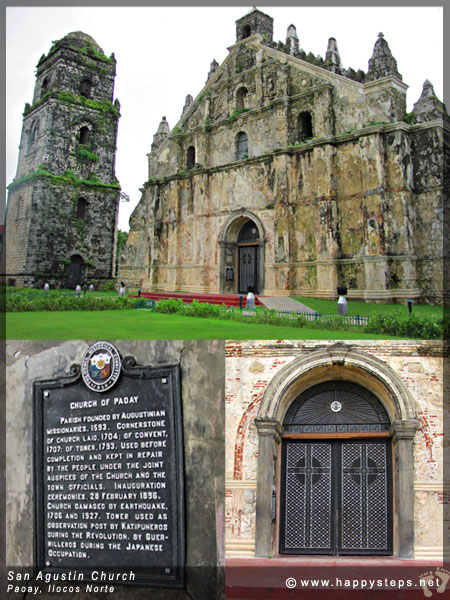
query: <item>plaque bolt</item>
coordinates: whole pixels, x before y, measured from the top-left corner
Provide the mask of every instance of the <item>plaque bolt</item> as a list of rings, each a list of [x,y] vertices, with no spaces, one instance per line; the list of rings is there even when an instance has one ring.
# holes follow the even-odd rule
[[[50,396],[50,392],[46,390],[43,395],[44,395],[44,398],[48,398]]]
[[[169,568],[165,568],[165,572],[166,574],[170,574],[171,573],[171,569]]]
[[[51,562],[47,560],[45,563],[46,566],[51,566]]]
[[[163,378],[162,381],[163,384],[166,384],[167,383],[167,379],[165,378]]]

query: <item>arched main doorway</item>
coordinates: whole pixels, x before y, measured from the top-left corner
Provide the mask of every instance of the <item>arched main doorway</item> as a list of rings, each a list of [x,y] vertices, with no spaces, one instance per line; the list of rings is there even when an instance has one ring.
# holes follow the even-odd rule
[[[246,294],[252,290],[257,294],[263,293],[264,285],[265,239],[262,223],[256,216],[248,212],[241,212],[231,216],[224,225],[219,241],[220,251],[220,293],[233,293]]]
[[[347,381],[326,381],[308,389],[298,396],[290,406],[283,421],[282,459],[280,494],[280,552],[285,554],[380,555],[392,554],[392,478],[390,422],[387,412],[375,395],[360,385]]]
[[[71,256],[70,261],[67,266],[66,277],[66,287],[70,289],[74,289],[78,284],[81,284],[82,276],[83,260],[81,256],[77,254]]]
[[[255,556],[273,555],[286,546],[286,533],[283,547],[282,533],[290,503],[295,503],[283,489],[289,467],[286,448],[293,439],[305,445],[299,448],[291,472],[293,478],[309,476],[309,486],[317,483],[329,487],[326,493],[332,495],[331,511],[338,512],[326,526],[334,537],[326,547],[323,541],[322,553],[349,554],[392,554],[397,557],[410,558],[414,556],[414,437],[419,425],[416,417],[414,400],[398,374],[383,361],[365,352],[337,344],[295,359],[280,370],[270,382],[261,401],[255,423],[258,433]],[[374,502],[385,505],[384,514],[385,545],[377,549],[370,533],[352,525],[343,532],[341,523],[351,518],[345,504],[347,498],[354,500],[357,494],[371,494],[374,474],[383,477],[389,493],[376,491],[383,499]],[[347,403],[357,391],[360,398],[353,414],[343,411],[343,397]],[[315,536],[325,520],[317,515],[309,524]],[[292,542],[292,553],[309,553],[307,543],[300,547],[299,539]],[[359,505],[365,519],[372,508],[362,501]],[[342,494],[344,476],[353,489]],[[357,546],[352,538],[356,532],[364,542]],[[310,551],[320,555],[319,548],[309,541]],[[297,496],[306,492],[298,478]],[[338,395],[328,387],[336,384],[340,390]],[[329,469],[329,477],[326,472],[312,472],[316,469]],[[299,518],[305,525],[307,518],[303,512]],[[325,390],[321,400],[315,394]],[[372,519],[378,519],[375,507]],[[341,414],[339,418],[332,416],[334,412]],[[380,460],[386,465],[381,470]],[[316,443],[316,448],[306,446]],[[352,503],[352,514],[356,512]]]

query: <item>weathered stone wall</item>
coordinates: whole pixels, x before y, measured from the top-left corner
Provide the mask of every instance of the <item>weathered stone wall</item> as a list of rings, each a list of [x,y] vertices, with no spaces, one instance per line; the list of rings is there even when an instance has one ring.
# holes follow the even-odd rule
[[[397,72],[363,84],[265,45],[260,35],[255,35],[234,45],[224,63],[213,72],[204,89],[183,114],[178,124],[154,143],[149,158],[149,181],[145,184],[141,201],[130,219],[130,235],[121,261],[120,276],[130,286],[146,290],[237,293],[237,275],[232,282],[224,280],[226,266],[238,271],[237,246],[238,230],[232,234],[223,230],[225,224],[241,211],[259,227],[260,294],[334,297],[336,285],[347,285],[350,297],[379,301],[415,299],[434,302],[442,298],[441,264],[438,239],[442,236],[442,221],[436,214],[440,205],[439,186],[442,182],[443,147],[439,145],[442,122],[427,122],[428,131],[405,123],[406,86]],[[242,160],[237,160],[237,137],[241,131],[248,135],[248,151]],[[300,116],[307,112],[311,118],[311,129],[305,142]],[[195,147],[195,167],[187,167],[188,147]],[[427,191],[433,210],[426,212],[423,199]]]
[[[114,253],[116,229],[117,193],[116,189],[81,187],[76,187],[65,184],[60,184],[41,179],[32,186],[28,185],[18,186],[11,198],[11,207],[15,214],[8,214],[7,244],[6,251],[8,272],[16,281],[16,285],[42,286],[47,280],[53,285],[64,286],[65,271],[72,255],[76,254],[81,256],[84,264],[83,279],[111,277],[114,267]],[[80,197],[87,201],[85,218],[77,218],[77,207]],[[42,243],[50,238],[52,243]]]
[[[296,359],[309,356],[313,352],[321,349],[324,353],[333,346],[333,342],[285,341],[275,342],[227,342],[225,406],[226,404],[226,543],[228,556],[254,556],[258,439],[255,421],[264,395],[269,385],[277,374]],[[342,342],[340,347],[348,351],[355,350],[382,361],[387,369],[392,368],[412,397],[414,405],[407,408],[421,424],[414,438],[414,477],[415,511],[414,518],[415,536],[414,549],[416,558],[436,558],[442,555],[443,547],[450,539],[443,540],[443,508],[448,500],[447,482],[443,473],[444,458],[443,369],[442,344],[426,342],[387,342]],[[336,378],[339,370],[338,365],[328,378]],[[366,375],[361,374],[358,383],[363,386]],[[400,417],[390,414],[391,419]],[[448,417],[448,405],[445,410]]]
[[[133,286],[154,290],[221,291],[220,284],[220,256],[218,245],[227,217],[247,209],[260,220],[264,229],[265,288],[259,292],[269,295],[288,294],[333,296],[337,284],[347,284],[350,296],[371,299],[384,299],[420,296],[416,273],[416,217],[409,134],[410,126],[401,124],[375,125],[324,141],[314,140],[300,146],[238,162],[231,162],[224,166],[171,177],[165,182],[146,184],[141,202],[131,218],[131,234],[121,262],[121,277]],[[230,161],[235,137],[240,130],[249,130],[249,154],[255,144],[264,144],[270,137],[266,129],[267,120],[250,112],[242,114],[223,137]],[[434,250],[432,254],[429,247],[421,253],[422,271],[428,270],[428,287],[440,290],[435,275],[438,268],[435,261],[439,248],[439,220],[434,225],[435,235],[426,238]],[[284,110],[273,109],[274,123],[285,123]],[[218,141],[211,146],[220,147]]]
[[[29,233],[33,226],[33,222],[36,216],[33,210],[33,190],[31,186],[27,186],[9,192],[8,201],[7,222],[7,226],[5,234],[5,243],[3,246],[2,251],[8,265],[8,271],[11,273],[27,273],[27,245],[26,241],[29,237]],[[5,268],[5,261],[1,264]],[[21,239],[21,243],[17,242]]]
[[[187,571],[186,592],[181,593],[171,590],[151,590],[151,596],[157,600],[206,600],[223,598],[223,574],[220,568],[223,564],[224,472],[224,348],[223,342],[179,341],[174,342],[130,341],[113,342],[123,357],[133,355],[139,365],[155,365],[179,362],[181,371],[181,389],[183,414],[186,514],[186,561]],[[72,364],[79,364],[90,343],[82,341],[58,342],[46,341],[40,342],[8,342],[6,350],[7,373],[6,430],[6,478],[7,564],[16,567],[30,567],[33,563],[34,508],[33,475],[33,382],[67,375]],[[116,587],[114,598],[148,598],[149,589]],[[76,597],[68,594],[63,597],[69,600]]]
[[[16,179],[35,171],[43,163],[49,165],[50,171],[55,174],[62,174],[67,169],[72,169],[78,175],[88,176],[94,171],[103,183],[115,183],[114,173],[117,127],[117,116],[112,107],[115,72],[115,59],[104,56],[101,50],[90,37],[80,33],[68,35],[54,46],[46,57],[42,57],[38,65],[32,106],[25,109]],[[74,160],[76,150],[78,143],[77,134],[85,124],[92,132],[88,146],[90,151],[98,155],[98,161]],[[80,89],[83,79],[89,79],[91,87],[87,98],[80,96]],[[33,129],[36,124],[37,129],[34,143],[30,143]],[[83,50],[89,48],[97,52],[97,56],[91,55]],[[87,163],[86,168],[83,169],[83,162]],[[44,79],[48,84],[43,87]]]
[[[438,296],[443,286],[443,257],[446,244],[447,234],[444,229],[444,200],[446,192],[444,185],[444,131],[439,127],[433,127],[431,122],[416,125],[411,136],[414,187],[415,193],[414,202],[415,230],[417,234],[415,241],[415,252],[417,256],[417,276],[421,286],[431,298]]]

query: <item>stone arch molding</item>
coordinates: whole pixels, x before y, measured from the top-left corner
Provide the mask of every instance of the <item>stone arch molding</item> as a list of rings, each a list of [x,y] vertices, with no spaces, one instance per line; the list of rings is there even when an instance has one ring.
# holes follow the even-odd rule
[[[391,367],[378,358],[348,347],[332,347],[316,351],[296,359],[280,370],[267,387],[258,412],[258,419],[274,421],[282,423],[286,412],[292,402],[301,392],[315,384],[324,381],[333,379],[350,380],[361,385],[375,394],[386,409],[391,421],[404,420],[412,420],[416,419],[413,399],[410,393],[400,378]]]
[[[351,381],[361,385],[373,393],[382,403],[390,417],[395,467],[393,472],[395,495],[393,510],[394,514],[394,556],[402,558],[412,558],[414,554],[414,471],[413,442],[419,423],[416,418],[413,398],[395,371],[380,359],[353,347],[335,345],[317,350],[295,359],[279,371],[271,381],[264,394],[255,422],[258,432],[258,453],[255,540],[255,556],[267,556],[278,552],[275,533],[272,524],[272,491],[276,483],[277,464],[280,459],[280,448],[283,430],[282,424],[288,407],[300,393],[318,383],[329,380]]]
[[[259,294],[264,294],[265,278],[265,248],[267,240],[264,226],[260,218],[252,212],[244,208],[234,211],[229,215],[222,226],[218,239],[220,255],[219,284],[220,293],[236,293],[236,278],[230,283],[227,279],[226,273],[227,269],[236,267],[236,257],[238,238],[239,233],[243,225],[250,220],[254,223],[258,231],[258,238],[255,242],[259,247],[257,283],[257,287]]]
[[[265,230],[261,220],[257,215],[250,211],[244,209],[232,213],[227,219],[223,225],[219,237],[219,242],[236,242],[238,234],[243,224],[248,220],[252,220],[255,224],[258,230],[258,236],[260,240],[265,241]]]

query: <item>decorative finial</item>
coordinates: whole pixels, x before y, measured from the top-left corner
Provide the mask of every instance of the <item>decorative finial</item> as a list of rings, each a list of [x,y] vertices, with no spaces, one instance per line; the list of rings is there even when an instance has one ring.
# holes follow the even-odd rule
[[[386,77],[393,76],[402,81],[402,75],[398,72],[397,63],[390,50],[388,43],[384,38],[384,34],[380,32],[374,47],[373,55],[369,60],[369,67],[366,79],[367,82],[372,81]]]

